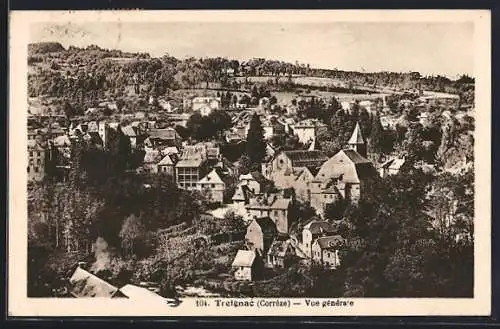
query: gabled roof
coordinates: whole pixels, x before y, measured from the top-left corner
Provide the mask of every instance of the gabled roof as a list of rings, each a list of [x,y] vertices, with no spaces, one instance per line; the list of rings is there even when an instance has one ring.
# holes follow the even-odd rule
[[[401,158],[393,158],[395,159],[391,159],[383,163],[381,167],[386,169],[391,168],[389,169],[394,169],[398,170],[405,164],[405,160]]]
[[[249,199],[248,188],[246,185],[238,185],[235,190],[235,192],[232,198],[233,201],[245,201],[245,203],[248,203]]]
[[[158,162],[161,158],[161,156],[158,150],[154,150],[154,149],[152,150],[147,150],[145,153],[143,161],[145,163],[154,163]]]
[[[105,297],[112,298],[118,291],[119,289],[78,266],[69,280],[70,286],[70,293],[75,297]]]
[[[189,159],[185,160],[181,160],[177,162],[176,167],[200,167],[201,165],[204,161],[203,159]]]
[[[308,229],[311,233],[311,234],[315,235],[323,233],[334,233],[336,232],[334,227],[333,226],[333,225],[328,222],[324,221],[311,221],[311,222],[306,225],[305,225],[303,229]]]
[[[369,177],[374,173],[374,169],[370,161],[361,156],[359,153],[354,150],[341,150],[322,165],[317,174],[314,180],[324,181],[333,178],[341,178],[342,181],[346,183],[359,183],[361,178],[362,179]]]
[[[348,142],[348,144],[365,144],[364,139],[361,132],[361,129],[358,122],[357,122],[352,135]]]
[[[342,246],[344,242],[344,240],[341,235],[337,235],[333,236],[321,237],[317,239],[317,243],[318,243],[320,248],[323,249],[333,249],[338,248]]]
[[[263,233],[272,233],[274,234],[277,230],[276,225],[272,220],[271,218],[266,216],[267,217],[262,217],[254,219],[254,220],[260,227]]]
[[[287,251],[291,249],[291,245],[290,240],[281,241],[279,240],[275,240],[271,245],[266,255],[270,255],[278,257],[285,257],[287,252]]]
[[[278,198],[271,204],[270,208],[273,209],[288,209],[291,202],[291,199],[283,198]]]
[[[165,166],[174,165],[175,163],[170,154],[167,154],[158,164],[159,166],[163,165]]]
[[[292,167],[300,167],[319,166],[324,162],[328,160],[328,158],[323,152],[316,150],[295,150],[291,151],[283,151],[288,158],[292,161]]]
[[[150,302],[165,302],[166,299],[155,293],[151,291],[146,288],[137,286],[130,284],[124,285],[120,290],[124,295],[130,299],[137,301]]]
[[[346,149],[342,151],[349,157],[349,159],[355,164],[368,163],[372,163],[367,159],[365,158],[355,150],[351,149]]]
[[[215,169],[213,169],[213,170],[200,180],[197,182],[200,184],[204,184],[208,183],[213,184],[225,184]]]
[[[163,129],[151,129],[149,132],[149,137],[152,139],[158,139],[167,140],[178,139],[179,137],[175,129],[171,128],[165,128]]]
[[[127,136],[130,137],[136,137],[136,133],[134,129],[131,125],[127,125],[129,126],[122,126],[121,129],[122,133]]]
[[[238,251],[234,260],[232,264],[232,267],[241,267],[239,266],[247,267],[251,267],[255,261],[256,255],[254,251],[242,250],[238,250]]]

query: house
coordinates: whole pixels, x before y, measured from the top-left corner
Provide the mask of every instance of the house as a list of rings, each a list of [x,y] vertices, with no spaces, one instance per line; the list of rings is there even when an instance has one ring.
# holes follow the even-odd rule
[[[175,173],[175,165],[178,160],[177,155],[173,154],[168,154],[163,157],[163,158],[157,165],[157,171],[160,173],[164,173],[174,177]]]
[[[205,159],[200,158],[188,159],[180,159],[175,166],[176,179],[177,185],[181,188],[189,190],[196,190],[198,181],[202,178],[206,171],[205,163]]]
[[[136,132],[132,126],[130,125],[126,126],[122,126],[121,129],[122,132],[125,136],[129,138],[131,148],[136,148],[137,144],[137,136]]]
[[[265,177],[275,182],[275,183],[278,188],[288,188],[292,187],[292,180],[295,180],[294,171],[297,172],[307,167],[310,171],[315,172],[328,158],[325,154],[320,151],[314,150],[311,151],[307,150],[294,150],[292,151],[282,151],[275,156],[270,162],[262,164],[262,172]]]
[[[289,266],[292,262],[294,258],[295,254],[294,250],[289,239],[285,240],[277,240],[273,242],[269,249],[267,253],[267,259],[266,266],[272,268],[285,268]]]
[[[312,257],[313,261],[322,265],[329,268],[335,268],[340,265],[340,261],[339,252],[343,246],[344,240],[339,234],[334,236],[327,236],[318,238],[312,245]]]
[[[232,264],[232,269],[235,271],[234,274],[235,279],[241,281],[252,281],[256,274],[257,266],[256,258],[256,254],[254,251],[244,250],[238,250],[235,258]]]
[[[261,186],[262,179],[257,180],[256,177],[258,177],[256,173],[252,172],[251,172],[247,174],[241,174],[239,177],[238,182],[239,180],[239,185],[243,185],[247,186],[249,190],[253,193],[257,194],[261,193],[262,184]]]
[[[277,230],[276,225],[271,218],[267,217],[261,217],[259,218],[254,218],[247,228],[247,232],[245,236],[245,241],[248,249],[254,251],[259,255],[262,256],[266,254],[273,241],[277,234]]]
[[[405,159],[403,158],[394,158],[388,160],[381,165],[379,169],[379,173],[382,178],[384,178],[391,175],[396,175],[398,174],[405,163]]]
[[[277,231],[283,234],[288,234],[289,224],[290,220],[289,218],[290,208],[292,204],[292,200],[289,198],[283,198],[281,195],[274,194],[260,195],[250,199],[249,203],[245,206],[250,217],[270,217],[276,225]]]
[[[142,167],[143,172],[151,174],[155,174],[158,173],[158,163],[162,160],[161,155],[159,151],[155,149],[146,148],[144,157]]]
[[[28,140],[28,165],[27,167],[28,181],[41,181],[45,176],[46,149],[40,143],[35,140]]]
[[[125,297],[119,290],[118,288],[99,278],[93,274],[78,266],[73,273],[69,280],[68,292],[72,297],[79,298],[87,298],[91,297],[106,298],[110,298]]]
[[[150,129],[148,133],[149,134],[148,141],[149,142],[145,142],[145,145],[153,147],[164,146],[179,146],[181,142],[181,138],[177,132],[174,128],[169,127],[162,129]]]
[[[308,144],[309,143],[316,138],[317,130],[317,121],[312,119],[307,119],[299,122],[292,126],[292,130],[294,135],[298,137],[300,143],[304,144]]]
[[[303,227],[302,232],[301,250],[310,258],[312,257],[312,246],[315,240],[320,237],[323,236],[333,235],[336,231],[332,224],[326,221],[317,220],[313,220]]]
[[[203,108],[206,112],[208,109],[210,113],[213,110],[218,110],[220,106],[221,102],[221,98],[219,97],[194,97],[191,102],[192,106],[191,104],[192,111],[202,111]]]
[[[200,180],[197,183],[197,189],[202,192],[207,199],[212,202],[219,203],[223,203],[224,193],[226,186],[224,182],[221,178],[216,169],[214,169]]]
[[[294,176],[290,183],[290,187],[294,189],[296,198],[302,201],[310,203],[311,199],[311,195],[312,181],[314,180],[314,176],[311,170],[306,167],[296,167],[293,172]]]
[[[175,173],[177,185],[181,188],[192,190],[197,189],[197,182],[206,175],[207,165],[207,152],[206,147],[192,145],[185,147],[180,159],[175,166]]]
[[[71,156],[71,139],[66,135],[62,135],[64,136],[60,136],[53,139],[53,145],[65,158],[69,159]]]
[[[249,202],[251,197],[253,195],[247,185],[239,184],[238,184],[232,197],[233,207],[235,213],[244,215],[245,218],[247,214],[248,215],[247,211],[245,207]]]

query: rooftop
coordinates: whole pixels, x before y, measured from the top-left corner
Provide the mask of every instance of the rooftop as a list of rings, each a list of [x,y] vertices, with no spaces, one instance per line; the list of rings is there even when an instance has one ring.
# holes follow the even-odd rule
[[[242,250],[238,250],[238,251],[234,260],[232,264],[232,267],[251,267],[255,261],[256,255],[254,251]]]

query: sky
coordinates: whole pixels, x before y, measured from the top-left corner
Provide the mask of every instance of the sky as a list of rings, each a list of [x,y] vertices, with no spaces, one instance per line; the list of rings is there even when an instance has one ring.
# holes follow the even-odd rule
[[[371,72],[388,71],[400,72],[417,71],[425,75],[443,75],[454,78],[462,74],[474,75],[474,23],[460,22],[426,23],[422,22],[397,23],[393,22],[384,23],[356,22],[302,22],[298,23],[284,22],[275,23],[267,22],[139,22],[105,23],[95,22],[82,24],[48,24],[38,23],[30,28],[30,42],[49,41],[58,41],[65,47],[72,45],[81,47],[94,44],[104,48],[136,52],[147,52],[156,58],[167,53],[181,59],[188,56],[201,57],[226,57],[231,59],[246,60],[256,57],[281,60],[291,62],[309,63],[312,67],[329,69],[352,70]]]

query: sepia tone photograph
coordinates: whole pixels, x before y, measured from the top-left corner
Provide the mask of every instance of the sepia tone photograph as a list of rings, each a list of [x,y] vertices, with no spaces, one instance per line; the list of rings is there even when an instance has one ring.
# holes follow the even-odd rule
[[[170,312],[192,301],[193,313],[215,307],[220,313],[240,307],[277,309],[298,307],[347,308],[360,300],[429,299],[475,301],[481,277],[488,286],[489,272],[489,253],[478,259],[478,212],[482,214],[482,250],[489,249],[489,193],[478,203],[478,165],[489,175],[489,98],[478,105],[478,88],[489,87],[489,69],[478,70],[478,19],[489,19],[488,12],[469,12],[452,21],[453,13],[432,16],[432,20],[399,19],[393,14],[378,20],[326,12],[320,17],[334,19],[293,19],[271,20],[277,14],[257,16],[229,13],[205,17],[185,13],[182,19],[137,19],[108,13],[107,19],[90,18],[78,12],[55,14],[25,23],[17,64],[25,67],[24,94],[16,111],[26,128],[25,145],[16,168],[18,191],[24,191],[25,236],[16,233],[24,252],[25,296],[29,300],[88,301],[105,299],[146,303]],[[482,153],[478,154],[478,127],[482,133]]]

